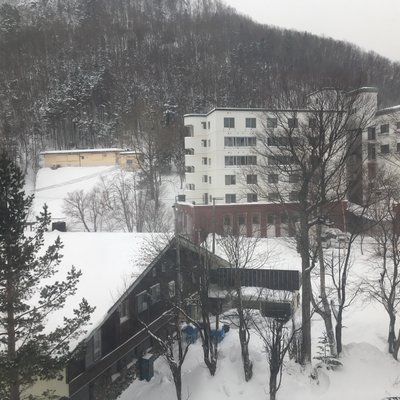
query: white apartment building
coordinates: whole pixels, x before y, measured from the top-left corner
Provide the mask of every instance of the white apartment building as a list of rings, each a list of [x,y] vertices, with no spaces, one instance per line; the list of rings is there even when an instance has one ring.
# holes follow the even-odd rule
[[[260,200],[251,188],[260,179],[256,175],[248,172],[253,164],[264,165],[272,171],[267,178],[270,183],[279,185],[279,192],[287,192],[287,202],[296,201],[296,180],[287,179],[284,183],[274,173],[270,160],[261,159],[255,150],[260,145],[257,135],[268,129],[277,127],[279,118],[279,125],[296,126],[307,126],[315,112],[315,105],[324,102],[323,109],[335,112],[335,100],[338,92],[334,89],[328,88],[313,93],[308,96],[306,109],[294,110],[245,109],[241,108],[215,108],[205,114],[189,114],[184,116],[184,123],[188,130],[188,135],[185,139],[186,191],[186,202],[197,204],[210,204],[213,198],[217,200],[217,204],[265,202],[276,202],[278,199],[272,185],[267,195]],[[358,127],[353,134],[358,134],[359,138],[354,144],[353,161],[350,167],[349,179],[354,182],[354,187],[362,194],[362,175],[359,168],[362,164],[368,168],[368,177],[372,177],[378,166],[387,165],[400,168],[400,106],[377,110],[377,88],[364,87],[342,95],[352,99],[349,126],[353,122],[355,127],[366,126],[362,133]],[[358,172],[351,175],[351,169]],[[363,197],[359,193],[358,198]]]
[[[258,182],[257,174],[249,173],[250,167],[260,163],[260,157],[254,149],[259,145],[257,136],[265,130],[266,126],[270,128],[277,127],[278,123],[275,110],[252,109],[215,108],[206,114],[189,114],[184,116],[184,122],[189,131],[189,136],[185,138],[186,192],[186,201],[198,204],[209,204],[213,199],[218,199],[218,203],[250,203],[260,201],[250,187]],[[296,110],[296,118],[292,118],[292,110],[281,110],[288,115],[288,124],[298,124],[306,121],[309,110]],[[272,190],[264,201],[276,201],[275,194]],[[272,173],[270,179],[275,179]],[[268,163],[268,159],[263,161]]]

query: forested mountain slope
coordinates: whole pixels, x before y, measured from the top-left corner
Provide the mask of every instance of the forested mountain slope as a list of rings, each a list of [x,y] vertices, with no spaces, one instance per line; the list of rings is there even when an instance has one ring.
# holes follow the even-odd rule
[[[400,103],[400,65],[372,53],[365,53],[353,45],[311,35],[258,24],[214,0],[22,0],[0,6],[0,143],[24,158],[36,158],[37,153],[44,148],[98,147],[115,145],[133,147],[144,132],[153,132],[157,145],[163,148],[162,162],[169,163],[172,157],[182,158],[182,114],[189,112],[205,111],[214,106],[262,107],[274,104],[281,93],[290,93],[295,101],[301,102],[305,93],[323,86],[337,86],[348,89],[366,85],[379,87],[381,106]]]

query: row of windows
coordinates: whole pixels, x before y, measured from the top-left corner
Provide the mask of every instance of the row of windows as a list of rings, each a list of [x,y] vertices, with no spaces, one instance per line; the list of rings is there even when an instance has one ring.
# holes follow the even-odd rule
[[[376,127],[368,127],[367,131],[368,135],[368,140],[376,140]],[[379,127],[380,131],[378,131],[382,134],[390,133],[389,132],[390,128],[390,124],[388,123],[384,124],[381,124]],[[400,129],[400,122],[396,122],[396,126],[395,124],[397,130]]]
[[[373,144],[368,144],[367,151],[369,161],[370,160],[375,160],[376,158],[376,146]],[[383,154],[389,154],[390,152],[390,146],[389,144],[385,144],[380,146],[380,153]],[[397,143],[396,146],[396,151],[399,152],[400,152],[400,143]]]
[[[289,174],[288,178],[288,182],[291,183],[298,183],[300,180],[300,176],[297,174]],[[279,178],[278,174],[268,174],[268,183],[272,183],[273,184],[278,183],[279,179]]]
[[[225,203],[235,203],[237,202],[237,198],[236,194],[225,194]],[[247,193],[246,198],[247,202],[256,202],[258,201],[258,197],[256,193]]]
[[[295,214],[286,215],[288,214],[280,214],[280,221],[283,225],[289,223],[287,222],[294,223],[298,222],[298,216]],[[223,223],[224,227],[233,227],[233,215],[229,214],[225,214],[223,217]],[[236,216],[237,225],[247,225],[247,214],[240,214]],[[251,215],[251,223],[255,225],[260,225],[261,221],[261,213],[255,213]],[[266,214],[266,221],[268,225],[274,225],[277,219],[277,216],[272,214]]]
[[[225,166],[247,165],[256,165],[257,163],[257,157],[255,156],[225,156]]]
[[[225,117],[224,120],[224,128],[235,128],[235,118],[233,117]],[[256,122],[256,118],[245,118],[245,127],[248,128],[256,128],[257,124]]]
[[[137,312],[140,313],[148,309],[149,305],[154,304],[160,301],[161,299],[160,282],[150,287],[148,291],[144,291],[136,295]],[[169,298],[175,297],[175,281],[169,281],[168,284],[168,294]]]
[[[225,185],[236,185],[236,175],[225,175]],[[257,184],[257,175],[254,174],[250,174],[246,176],[246,183],[249,184]]]
[[[229,147],[237,147],[256,146],[256,138],[254,137],[225,137],[224,140],[224,146]]]

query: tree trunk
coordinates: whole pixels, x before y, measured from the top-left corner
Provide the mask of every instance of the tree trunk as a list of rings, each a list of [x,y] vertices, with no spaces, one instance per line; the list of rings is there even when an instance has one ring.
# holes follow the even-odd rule
[[[250,359],[248,345],[249,340],[246,323],[244,315],[242,302],[241,291],[241,287],[237,288],[238,304],[237,308],[239,319],[239,337],[241,348],[241,353],[242,359],[245,379],[247,383],[252,377],[253,373],[252,369],[253,365]]]
[[[14,364],[17,362],[16,358],[16,337],[15,326],[14,303],[14,290],[12,278],[8,277],[6,286],[7,294],[7,354],[8,360],[13,366],[10,370],[10,400],[20,400],[19,383],[19,377],[17,365]]]
[[[400,329],[398,335],[398,336],[396,340],[395,341],[394,345],[393,358],[396,360],[398,360],[398,354],[400,347]]]
[[[276,400],[277,386],[277,379],[279,371],[277,372],[270,369],[269,391],[270,399],[271,400]]]
[[[310,247],[309,242],[309,238],[308,219],[305,211],[300,212],[300,226],[299,249],[302,261],[302,334],[301,357],[300,363],[303,365],[311,363],[311,301],[312,292],[310,276],[310,258],[309,251]],[[304,211],[306,207],[304,204],[300,208]]]
[[[336,321],[335,333],[336,335],[336,344],[337,354],[340,355],[342,351],[342,309],[339,309]]]
[[[180,367],[175,367],[172,372],[173,372],[173,377],[176,391],[177,399],[177,400],[181,400],[182,398],[182,386],[181,371]]]
[[[335,336],[333,328],[332,318],[332,314],[326,292],[326,276],[325,263],[322,245],[322,227],[319,223],[316,228],[317,234],[317,247],[319,264],[320,270],[319,274],[320,282],[320,296],[322,304],[322,309],[319,313],[323,319],[330,349],[330,353],[332,357],[337,357],[337,353],[335,340]]]
[[[388,343],[388,350],[390,354],[393,354],[394,352],[394,348],[396,339],[395,334],[395,327],[396,317],[392,310],[390,313],[389,311],[389,316],[390,320],[389,324]]]

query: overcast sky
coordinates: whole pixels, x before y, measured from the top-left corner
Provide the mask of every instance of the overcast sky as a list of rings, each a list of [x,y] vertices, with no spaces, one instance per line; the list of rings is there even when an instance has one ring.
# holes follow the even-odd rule
[[[224,0],[225,3],[235,8],[239,12],[249,16],[257,22],[309,32],[351,42],[366,50],[372,50],[394,61],[400,62],[400,0]]]

